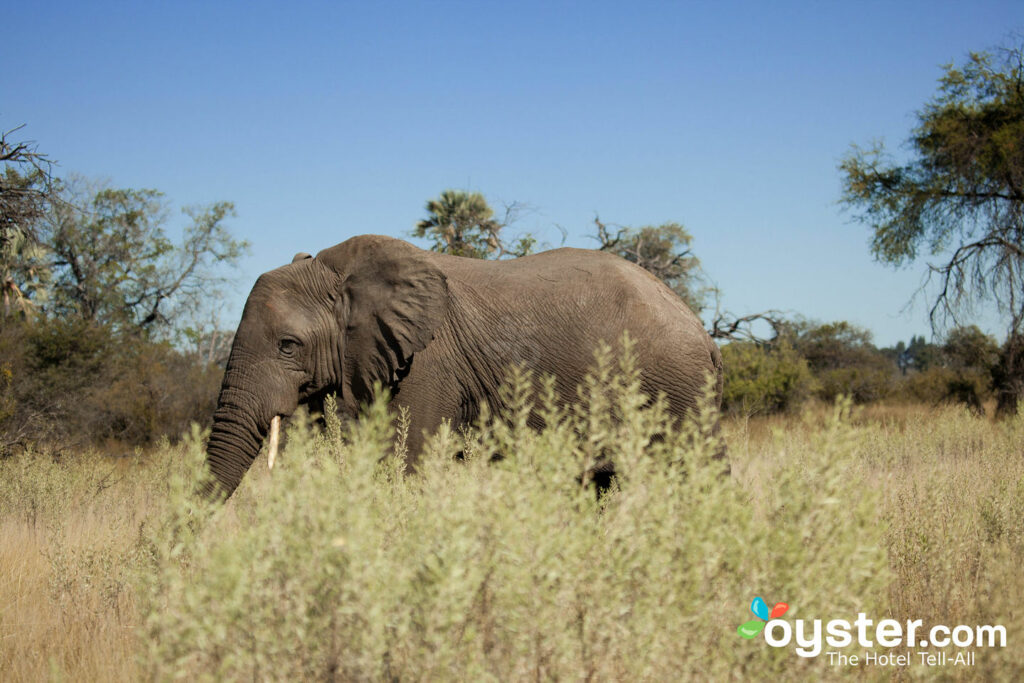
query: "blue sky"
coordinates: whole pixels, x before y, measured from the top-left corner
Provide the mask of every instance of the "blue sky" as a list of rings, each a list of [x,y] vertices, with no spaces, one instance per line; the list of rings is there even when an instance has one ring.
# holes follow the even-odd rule
[[[6,33],[0,45],[0,128],[27,124],[20,134],[37,141],[66,171],[108,179],[116,186],[158,188],[180,206],[229,199],[238,207],[231,228],[254,245],[224,310],[225,325],[233,326],[255,276],[289,261],[296,251],[314,252],[362,232],[404,236],[423,215],[426,200],[448,187],[482,191],[494,205],[518,200],[533,209],[515,226],[557,246],[564,228],[570,246],[591,246],[592,218],[628,225],[681,221],[695,237],[693,248],[722,292],[724,306],[738,315],[774,307],[820,320],[847,320],[871,329],[880,345],[928,331],[924,305],[903,309],[922,280],[923,263],[898,271],[874,263],[868,251],[869,230],[840,210],[838,162],[853,143],[882,139],[897,150],[914,123],[914,113],[934,92],[942,64],[1000,44],[1024,29],[1024,3],[1016,2],[628,2],[129,3],[73,2],[8,3],[2,13]],[[982,328],[1000,334],[996,318],[981,314]]]

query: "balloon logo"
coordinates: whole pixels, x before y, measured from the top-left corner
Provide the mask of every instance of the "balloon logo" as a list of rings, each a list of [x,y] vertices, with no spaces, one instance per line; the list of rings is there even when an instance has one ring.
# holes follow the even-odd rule
[[[739,626],[737,631],[740,636],[746,639],[750,639],[754,637],[763,630],[767,621],[778,618],[785,614],[789,606],[785,603],[776,603],[774,607],[769,610],[768,606],[762,597],[755,597],[751,605],[751,611],[757,618],[749,621]]]

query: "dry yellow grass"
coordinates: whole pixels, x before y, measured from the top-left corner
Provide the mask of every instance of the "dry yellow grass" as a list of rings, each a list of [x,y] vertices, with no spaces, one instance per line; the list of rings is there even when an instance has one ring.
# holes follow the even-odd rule
[[[137,676],[136,649],[137,609],[126,568],[113,565],[135,541],[126,522],[141,515],[144,497],[134,495],[129,485],[112,490],[100,506],[89,501],[87,490],[54,491],[52,495],[64,497],[61,504],[18,510],[7,507],[0,528],[0,673],[4,680],[35,681],[66,677],[72,680],[134,680]],[[48,462],[42,466],[49,476],[62,477]],[[89,462],[72,467],[90,467],[103,462],[90,457]],[[114,498],[119,490],[125,498]]]
[[[854,413],[841,433],[828,418],[833,409],[819,406],[799,415],[727,421],[723,431],[729,445],[738,500],[747,500],[753,515],[785,521],[786,509],[827,519],[849,514],[877,520],[877,550],[884,553],[887,574],[875,617],[949,624],[1003,624],[1009,634],[1005,650],[980,650],[973,668],[821,669],[788,653],[773,660],[771,674],[787,679],[824,674],[849,674],[883,678],[1020,679],[1024,674],[1024,613],[1018,603],[1024,591],[1020,560],[1024,553],[1024,417],[1005,424],[975,418],[958,409],[915,406],[874,406]],[[170,474],[181,469],[182,449],[164,447],[135,462],[110,460],[93,454],[57,463],[40,454],[0,462],[0,676],[4,681],[75,680],[133,680],[170,675],[142,633],[181,636],[173,628],[140,612],[153,602],[144,596],[139,573],[169,570],[159,562],[167,549],[153,548],[153,530],[166,514]],[[667,658],[664,663],[643,669],[647,674],[706,671],[735,676],[757,675],[761,653],[734,636],[735,627],[749,616],[739,596],[742,591],[763,591],[772,598],[792,600],[797,616],[829,618],[851,616],[850,612],[814,614],[767,583],[781,575],[766,556],[765,567],[739,566],[726,594],[738,604],[710,618],[715,627],[733,631],[728,638],[712,634],[689,648],[700,661],[681,663],[670,660],[679,653],[653,651],[647,656]],[[828,509],[785,498],[789,491],[777,489],[786,471],[800,473],[802,464],[815,462],[809,455],[837,439],[848,441],[852,465],[832,474],[851,488],[849,501],[873,500],[869,510]],[[227,538],[260,521],[255,511],[267,474],[257,473],[218,524],[221,539]],[[812,548],[823,572],[861,561],[851,557],[828,558],[829,547]],[[819,609],[853,610],[873,596],[852,595],[816,605]],[[574,663],[553,650],[545,655],[552,672],[572,672]],[[542,668],[518,668],[504,673],[513,678],[528,677]],[[818,468],[807,466],[808,491],[814,490]],[[421,511],[445,506],[435,500]],[[619,674],[637,670],[624,665]],[[737,510],[722,510],[723,519]]]

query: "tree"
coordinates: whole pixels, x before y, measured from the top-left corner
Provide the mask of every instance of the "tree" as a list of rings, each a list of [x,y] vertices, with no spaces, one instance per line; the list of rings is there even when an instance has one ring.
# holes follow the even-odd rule
[[[939,346],[929,343],[922,334],[911,337],[910,343],[906,348],[905,355],[901,362],[901,369],[910,369],[920,371],[924,371],[931,367],[942,364],[942,350]]]
[[[434,251],[460,256],[485,259],[496,259],[508,256],[523,256],[531,252],[536,240],[530,235],[520,237],[510,244],[503,240],[502,231],[514,221],[522,207],[515,203],[505,206],[505,215],[501,221],[496,218],[493,210],[481,193],[448,189],[442,192],[438,198],[429,200],[426,205],[428,217],[418,222],[412,234],[416,237],[432,239],[433,243],[430,248]]]
[[[872,226],[872,253],[883,263],[899,266],[916,260],[923,249],[934,259],[928,263],[928,280],[936,280],[938,292],[931,302],[930,319],[935,330],[948,319],[954,322],[975,303],[993,302],[1007,321],[1007,337],[993,376],[998,400],[997,415],[1013,415],[1024,392],[1024,44],[1001,50],[998,55],[973,52],[962,66],[947,64],[936,95],[917,114],[918,124],[909,138],[910,160],[901,164],[888,155],[880,142],[866,149],[855,147],[840,165],[844,184],[843,203],[858,211],[857,219]]]
[[[799,320],[791,325],[792,341],[797,349],[808,362],[812,370],[826,370],[857,364],[865,353],[873,352],[872,335],[869,331],[845,321],[817,324]]]
[[[638,228],[614,225],[610,228],[595,216],[596,238],[599,243],[598,249],[615,254],[646,269],[663,282],[678,295],[698,314],[703,310],[707,292],[702,280],[700,262],[690,247],[693,238],[683,225],[671,221],[657,226],[645,226]]]
[[[723,410],[728,413],[744,415],[777,413],[797,409],[815,389],[815,381],[808,367],[807,361],[783,338],[774,344],[762,344],[751,341],[734,341],[723,346],[721,350],[726,370],[722,403]]]
[[[14,444],[42,440],[60,443],[107,439],[137,444],[150,442],[160,436],[177,436],[192,421],[207,422],[211,417],[222,375],[223,335],[207,333],[205,316],[217,298],[217,288],[226,281],[222,268],[235,264],[247,245],[233,238],[224,223],[233,208],[226,202],[185,210],[188,220],[178,241],[167,236],[168,207],[159,191],[89,186],[73,178],[70,182],[56,181],[41,213],[0,252],[17,289],[23,311],[35,314],[29,325],[23,316],[6,316],[0,334],[0,453]],[[181,351],[187,340],[196,344],[196,353]]]
[[[999,346],[993,338],[985,334],[974,325],[965,327],[956,327],[949,332],[942,347],[945,364],[950,375],[947,385],[947,398],[951,398],[968,406],[971,410],[980,415],[984,415],[983,402],[990,395],[992,371],[999,359]]]
[[[249,246],[243,241],[235,240],[224,224],[224,219],[233,214],[233,204],[221,201],[210,206],[183,210],[192,221],[185,227],[181,243],[175,244],[166,235],[167,208],[162,193],[155,190],[88,188],[78,181],[61,187],[62,202],[54,203],[41,220],[40,237],[52,258],[50,265],[53,275],[53,298],[49,306],[58,315],[73,315],[124,331],[134,331],[153,336],[167,331],[184,315],[195,311],[226,279],[218,270],[223,265],[234,265]]]
[[[871,332],[845,321],[817,324],[802,320],[791,322],[783,332],[782,339],[789,341],[800,355],[805,358],[818,383],[817,394],[823,401],[832,402],[840,394],[850,395],[857,403],[871,402],[887,396],[891,390],[896,369],[891,360],[874,347]]]
[[[22,127],[20,126],[6,132],[0,132],[0,160],[4,165],[0,180],[0,242],[6,241],[12,233],[19,232],[31,236],[31,223],[43,213],[51,181],[50,173],[51,163],[45,155],[38,152],[35,144],[30,142],[13,142],[8,138]]]
[[[10,141],[11,131],[0,134],[0,337],[0,458],[33,442],[50,442],[55,445],[113,439],[132,444],[148,443],[162,436],[175,437],[194,422],[210,421],[221,379],[226,334],[209,331],[208,315],[224,281],[223,268],[236,263],[248,245],[233,238],[224,223],[233,210],[229,202],[185,210],[189,220],[179,241],[167,235],[168,207],[158,191],[89,187],[74,179],[67,182],[51,178],[51,162],[30,143]],[[191,354],[180,350],[187,339],[197,347]]]
[[[13,229],[0,243],[0,287],[2,302],[2,311],[0,315],[4,321],[16,315],[23,319],[36,314],[38,302],[46,300],[49,289],[51,272],[48,266],[46,249],[23,230]]]
[[[976,325],[954,327],[947,335],[941,348],[947,364],[955,369],[966,369],[977,370],[988,376],[990,368],[999,361],[999,347],[996,341],[990,336],[981,331]]]
[[[16,313],[26,317],[33,312],[32,296],[41,292],[48,275],[40,261],[41,252],[34,226],[45,210],[51,191],[50,162],[44,154],[40,154],[33,143],[9,141],[9,137],[21,127],[0,134],[0,161],[4,162],[0,177],[0,298],[2,302],[2,317],[4,321]]]

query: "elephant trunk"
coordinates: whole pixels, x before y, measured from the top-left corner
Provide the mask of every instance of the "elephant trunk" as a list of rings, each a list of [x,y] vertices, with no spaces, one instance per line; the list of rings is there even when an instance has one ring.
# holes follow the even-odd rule
[[[214,479],[206,485],[204,492],[208,497],[228,497],[233,493],[257,456],[272,420],[257,419],[255,411],[242,407],[246,403],[251,402],[251,398],[237,388],[226,386],[222,390],[208,443],[206,463]]]

